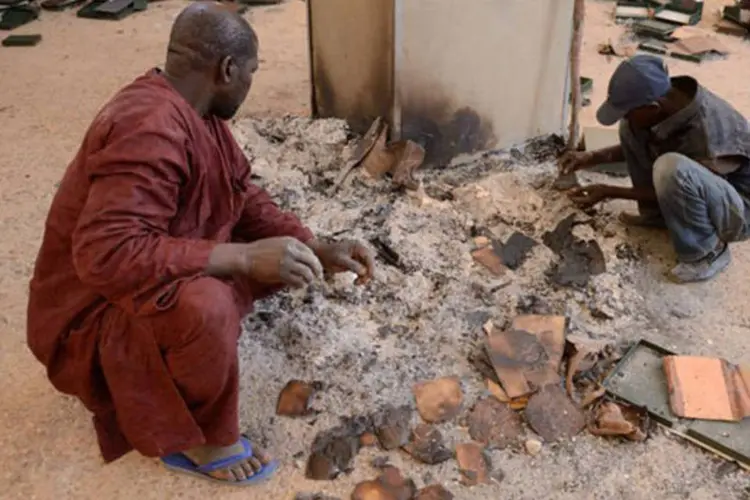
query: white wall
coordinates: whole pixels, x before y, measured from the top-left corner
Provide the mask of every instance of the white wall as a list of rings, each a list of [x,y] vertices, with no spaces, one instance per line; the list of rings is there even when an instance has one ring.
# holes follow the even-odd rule
[[[573,0],[394,0],[396,21],[395,85],[403,135],[407,138],[422,139],[439,156],[455,151],[499,148],[509,146],[543,134],[563,132],[565,124],[567,101],[568,64],[572,25]]]

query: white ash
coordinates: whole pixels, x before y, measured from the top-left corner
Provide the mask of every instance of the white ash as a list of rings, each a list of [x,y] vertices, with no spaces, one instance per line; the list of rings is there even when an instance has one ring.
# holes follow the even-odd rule
[[[241,416],[252,437],[268,444],[284,462],[304,461],[315,433],[338,424],[338,417],[371,413],[386,403],[398,405],[412,403],[411,387],[415,382],[445,375],[459,375],[466,390],[465,408],[486,392],[481,375],[466,359],[483,336],[482,326],[490,319],[501,327],[519,313],[567,314],[574,333],[615,342],[633,341],[645,335],[669,345],[675,331],[664,329],[679,314],[676,305],[661,312],[656,307],[653,264],[641,262],[637,249],[650,241],[629,236],[605,210],[593,219],[578,212],[575,233],[600,243],[608,268],[581,290],[551,287],[545,273],[557,257],[542,244],[542,235],[575,210],[565,196],[549,189],[556,170],[552,161],[534,162],[520,150],[462,159],[451,167],[426,168],[417,172],[425,187],[417,193],[394,192],[388,180],[373,181],[356,169],[334,198],[325,194],[354,147],[343,121],[286,118],[240,121],[232,128],[254,165],[255,181],[269,191],[282,208],[294,211],[317,234],[342,238],[381,239],[401,256],[400,270],[379,260],[374,282],[362,288],[353,286],[351,276],[337,278],[325,289],[288,291],[257,303],[255,312],[247,318],[240,344],[242,383]],[[537,498],[540,490],[549,493],[545,498],[577,498],[608,480],[611,498],[636,498],[644,490],[624,478],[612,479],[613,472],[631,467],[658,478],[648,493],[672,499],[703,487],[725,499],[746,486],[746,479],[730,474],[708,485],[705,472],[713,462],[693,447],[660,436],[643,444],[620,445],[584,434],[569,444],[547,448],[533,459],[522,452],[492,451],[493,462],[506,473],[502,484],[486,487],[505,498]],[[502,239],[517,229],[540,243],[518,270],[497,278],[472,261],[473,230],[483,226]],[[281,388],[292,378],[324,381],[325,389],[316,400],[318,415],[301,419],[274,418],[275,401]],[[452,460],[437,467],[419,466],[395,451],[388,456],[416,480],[430,473],[461,498],[471,498],[471,493],[452,482],[458,477]],[[376,452],[365,449],[356,460],[351,481],[374,475],[366,463]],[[457,421],[440,426],[449,445],[468,439]],[[674,475],[673,454],[693,457],[680,467],[692,467]],[[653,462],[638,459],[646,453],[663,458],[657,470],[643,469]],[[453,195],[453,201],[430,199],[429,192]]]

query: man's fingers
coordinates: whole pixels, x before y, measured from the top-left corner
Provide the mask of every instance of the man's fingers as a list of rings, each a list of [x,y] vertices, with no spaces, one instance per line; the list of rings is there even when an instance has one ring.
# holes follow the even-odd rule
[[[286,271],[289,280],[299,284],[294,286],[303,287],[309,285],[317,281],[313,271],[306,265],[300,262],[294,262],[287,266]]]
[[[346,255],[341,254],[337,256],[336,265],[342,268],[353,272],[359,276],[366,275],[367,271],[366,267],[356,260]]]
[[[293,288],[301,288],[306,287],[307,283],[304,278],[296,274],[294,274],[289,271],[285,271],[281,276],[281,278],[284,284],[289,286]]]
[[[299,245],[296,245],[291,248],[291,254],[297,262],[298,262],[309,268],[315,278],[323,280],[323,267],[315,253],[308,247],[300,242]]]
[[[359,245],[358,245],[355,252],[355,258],[364,265],[365,269],[364,277],[368,279],[372,277],[374,272],[375,261],[374,254],[368,249]]]

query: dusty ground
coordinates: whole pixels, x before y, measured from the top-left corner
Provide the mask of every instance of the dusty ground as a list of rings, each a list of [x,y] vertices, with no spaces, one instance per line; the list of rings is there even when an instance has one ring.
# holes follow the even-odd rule
[[[242,342],[244,397],[242,407],[242,425],[259,440],[266,441],[286,465],[280,474],[265,487],[236,491],[165,473],[155,462],[133,454],[106,468],[101,465],[88,416],[77,403],[54,392],[23,343],[26,290],[46,211],[57,182],[96,109],[120,86],[162,60],[169,24],[184,3],[168,0],[119,23],[79,20],[71,13],[49,14],[18,32],[41,32],[45,39],[36,49],[0,49],[0,71],[3,83],[0,99],[0,163],[5,180],[1,185],[0,297],[1,303],[0,365],[4,382],[0,416],[0,480],[5,487],[2,498],[232,498],[291,499],[296,492],[322,491],[345,499],[356,481],[375,474],[367,463],[373,452],[361,453],[352,476],[322,485],[304,481],[299,461],[316,431],[332,426],[338,416],[371,411],[385,401],[405,402],[412,381],[443,374],[460,375],[470,400],[481,391],[481,380],[465,360],[478,334],[478,327],[488,314],[500,322],[512,316],[529,295],[539,296],[553,310],[570,314],[573,329],[584,334],[621,341],[647,337],[682,352],[720,355],[738,363],[750,363],[750,310],[745,305],[750,254],[746,245],[735,245],[733,268],[713,283],[695,286],[671,286],[662,277],[672,258],[665,236],[657,232],[626,233],[611,217],[623,205],[606,205],[594,229],[583,227],[604,247],[608,268],[587,292],[556,291],[547,286],[542,275],[553,257],[542,248],[494,294],[483,292],[489,280],[469,259],[471,223],[490,226],[501,235],[519,226],[537,238],[571,209],[565,200],[545,190],[553,166],[504,155],[482,169],[474,165],[421,173],[430,193],[452,191],[456,201],[419,203],[414,197],[392,194],[385,184],[358,178],[332,201],[318,192],[336,173],[347,136],[338,122],[309,123],[305,120],[240,120],[235,126],[239,139],[257,159],[256,173],[285,206],[295,209],[319,232],[388,237],[410,266],[406,274],[384,265],[370,287],[356,290],[340,280],[327,298],[315,293],[284,295],[260,305]],[[510,452],[493,452],[493,462],[507,474],[502,484],[468,490],[453,483],[459,477],[452,461],[438,468],[414,467],[398,453],[391,457],[421,484],[427,473],[444,483],[460,498],[566,499],[591,498],[737,499],[750,497],[750,479],[691,446],[661,434],[642,445],[609,443],[585,435],[558,449],[546,448],[537,459]],[[254,10],[249,15],[262,38],[262,70],[242,116],[305,115],[308,99],[304,3],[292,0],[282,6]],[[670,62],[673,72],[690,72],[750,116],[750,49],[737,39],[723,39],[733,52],[727,60],[702,64]],[[589,2],[583,72],[595,79],[594,103],[603,99],[608,77],[616,63],[596,54],[596,44],[619,34],[609,15],[610,2]],[[330,386],[316,405],[325,412],[313,422],[273,418],[274,398],[288,376],[326,380]],[[645,255],[635,262],[617,257],[613,247],[627,239]],[[616,313],[614,320],[593,319],[588,311],[591,305],[604,303]],[[451,440],[462,439],[461,431],[449,425],[444,429]],[[281,131],[285,141],[267,141],[268,130]],[[592,123],[593,106],[585,110],[584,123]],[[722,1],[707,1],[708,16]]]

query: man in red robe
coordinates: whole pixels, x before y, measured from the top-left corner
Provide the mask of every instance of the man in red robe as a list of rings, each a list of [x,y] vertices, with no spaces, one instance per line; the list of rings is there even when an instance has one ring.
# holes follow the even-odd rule
[[[111,462],[133,449],[147,456],[161,457],[167,466],[214,480],[248,484],[268,476],[277,465],[239,433],[237,344],[241,318],[252,309],[253,301],[285,286],[302,287],[322,278],[324,272],[354,271],[362,284],[372,276],[373,260],[370,251],[357,242],[326,243],[316,239],[294,215],[282,212],[262,189],[250,183],[250,166],[224,121],[233,117],[249,91],[258,64],[256,35],[244,19],[215,3],[193,3],[179,15],[172,28],[164,71],[153,69],[120,91],[95,117],[52,202],[31,285],[28,312],[28,343],[35,356],[46,366],[50,380],[59,391],[76,396],[91,411],[103,458]]]

